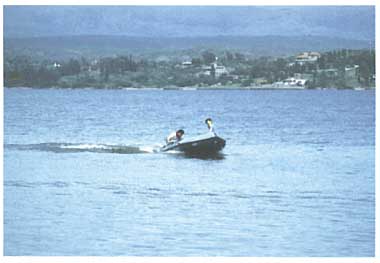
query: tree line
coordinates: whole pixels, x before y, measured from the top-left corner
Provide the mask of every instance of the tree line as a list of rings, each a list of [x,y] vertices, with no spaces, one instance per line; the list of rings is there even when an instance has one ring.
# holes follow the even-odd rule
[[[237,52],[225,51],[217,53],[210,50],[206,50],[197,56],[193,56],[188,65],[183,66],[180,61],[162,61],[142,59],[138,59],[131,55],[123,55],[108,57],[102,57],[92,60],[82,57],[59,61],[46,59],[38,60],[31,56],[7,53],[4,58],[4,86],[9,87],[25,86],[30,87],[138,87],[160,87],[173,86],[177,87],[192,86],[226,85],[237,86],[249,86],[254,84],[256,79],[260,78],[269,83],[280,81],[292,76],[296,73],[314,75],[314,79],[311,87],[321,85],[344,85],[339,79],[346,67],[355,65],[359,66],[358,80],[362,86],[369,86],[374,84],[375,64],[375,50],[351,50],[343,49],[322,53],[316,62],[302,64],[294,63],[295,57],[251,57],[247,54]],[[323,69],[335,69],[339,74],[332,79],[319,73]],[[228,69],[228,73],[216,77],[214,64],[221,65]]]

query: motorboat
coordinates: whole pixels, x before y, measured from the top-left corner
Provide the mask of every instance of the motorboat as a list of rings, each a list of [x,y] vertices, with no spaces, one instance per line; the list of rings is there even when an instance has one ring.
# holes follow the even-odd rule
[[[216,154],[224,148],[226,141],[210,130],[208,133],[194,137],[184,138],[178,141],[170,142],[161,148],[161,151],[165,152],[170,151],[179,151],[189,155],[209,155]]]

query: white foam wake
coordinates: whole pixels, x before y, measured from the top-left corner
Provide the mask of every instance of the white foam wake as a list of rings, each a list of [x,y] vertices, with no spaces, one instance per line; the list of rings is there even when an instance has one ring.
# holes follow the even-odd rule
[[[70,145],[61,145],[60,148],[65,149],[77,149],[81,150],[92,149],[110,149],[110,146],[99,144],[74,144]]]

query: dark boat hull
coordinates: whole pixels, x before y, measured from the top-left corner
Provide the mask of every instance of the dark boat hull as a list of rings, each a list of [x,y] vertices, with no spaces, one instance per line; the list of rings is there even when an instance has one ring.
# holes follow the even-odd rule
[[[223,139],[215,135],[211,136],[207,137],[209,138],[204,138],[193,140],[182,141],[167,145],[162,148],[163,151],[167,151],[174,150],[184,152],[185,154],[194,155],[204,155],[213,154],[217,153],[223,149],[226,143],[227,142]]]
[[[179,150],[188,154],[211,154],[216,153],[220,151],[224,148],[225,144],[225,140],[219,137],[213,137],[215,138],[211,138],[203,140],[181,144],[178,147]]]

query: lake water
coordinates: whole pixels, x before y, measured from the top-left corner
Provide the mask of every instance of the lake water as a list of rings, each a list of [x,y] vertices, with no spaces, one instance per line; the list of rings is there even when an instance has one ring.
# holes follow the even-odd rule
[[[4,255],[186,256],[270,256],[373,257],[375,253],[375,91],[338,91],[334,90],[298,91],[169,91],[14,89],[4,90]],[[156,151],[170,132],[183,127],[186,136],[204,133],[207,129],[204,120],[208,117],[213,118],[217,134],[226,139],[227,143],[222,156],[214,159],[189,158],[176,153],[160,153]]]

